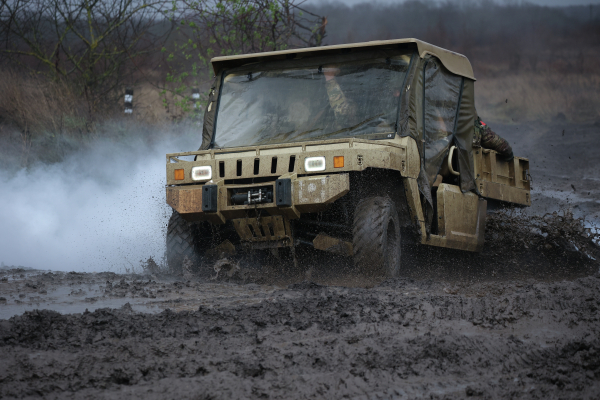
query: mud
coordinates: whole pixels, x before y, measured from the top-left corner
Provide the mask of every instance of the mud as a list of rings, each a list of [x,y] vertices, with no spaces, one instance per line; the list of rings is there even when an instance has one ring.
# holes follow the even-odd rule
[[[38,309],[49,309],[63,314],[84,312],[104,308],[119,308],[126,305],[134,311],[148,313],[158,313],[168,309],[174,311],[197,310],[199,306],[209,306],[259,302],[262,298],[258,295],[267,296],[277,287],[255,284],[240,285],[241,281],[231,282],[215,282],[209,279],[202,281],[196,278],[192,281],[177,276],[159,275],[138,275],[134,274],[124,275],[106,272],[102,273],[53,272],[17,270],[0,270],[0,320]]]
[[[367,283],[368,287],[325,286],[308,281],[282,286],[283,277],[298,279],[291,273],[279,275],[279,285],[235,282],[187,280],[151,276],[4,271],[0,285],[3,319],[17,303],[32,310],[0,321],[0,398],[131,398],[365,398],[516,398],[596,398],[600,390],[600,275],[597,264],[586,264],[555,281],[486,279],[472,280],[464,270],[456,279],[398,279]],[[314,280],[327,280],[328,268],[314,268]],[[486,268],[471,273],[477,277]]]
[[[597,231],[592,229],[600,211],[600,181],[597,177],[599,126],[552,124],[494,125],[495,129],[532,160],[534,207],[528,210],[499,210],[487,217],[485,251],[476,254],[425,247],[403,249],[406,259],[401,278],[391,280],[355,275],[348,259],[315,254],[299,247],[300,267],[295,269],[277,259],[251,266],[235,261],[218,260],[219,272],[207,277],[161,275],[156,267],[146,274],[69,273],[11,269],[0,270],[0,398],[175,398],[188,399],[263,398],[359,398],[446,399],[465,398],[598,399],[600,391],[600,260]]]

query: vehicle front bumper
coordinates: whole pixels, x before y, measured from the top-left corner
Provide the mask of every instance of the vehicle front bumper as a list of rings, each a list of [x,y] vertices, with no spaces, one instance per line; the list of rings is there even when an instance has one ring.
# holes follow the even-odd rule
[[[229,220],[248,217],[249,214],[256,214],[286,217],[288,219],[295,219],[300,217],[301,213],[317,212],[325,210],[327,206],[348,193],[350,189],[350,179],[348,173],[339,173],[298,177],[294,174],[290,176],[283,176],[274,181],[251,184],[226,184],[222,181],[211,184],[197,185],[171,186],[166,188],[167,203],[188,221],[208,221],[215,224],[222,224]],[[272,202],[264,202],[255,204],[235,205],[231,198],[234,193],[259,188],[268,187],[272,190]],[[282,201],[284,188],[287,184],[286,193],[287,201]]]

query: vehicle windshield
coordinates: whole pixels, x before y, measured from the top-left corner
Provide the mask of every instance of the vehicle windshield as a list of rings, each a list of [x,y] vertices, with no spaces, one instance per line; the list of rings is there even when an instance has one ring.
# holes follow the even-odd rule
[[[409,53],[389,55],[379,51],[369,53],[371,58],[339,62],[340,57],[322,57],[313,65],[275,68],[267,64],[239,68],[226,74],[222,82],[213,147],[224,148],[352,137],[379,138],[394,137],[397,114],[404,78],[407,72],[411,57]]]

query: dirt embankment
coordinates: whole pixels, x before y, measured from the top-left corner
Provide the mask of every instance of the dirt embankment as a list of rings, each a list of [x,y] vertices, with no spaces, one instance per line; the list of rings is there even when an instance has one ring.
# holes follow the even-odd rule
[[[328,287],[306,282],[273,291],[253,284],[233,302],[214,301],[194,311],[166,311],[156,314],[134,312],[130,306],[64,315],[51,311],[32,311],[0,322],[0,397],[173,398],[458,398],[469,396],[484,398],[596,398],[600,390],[600,274],[569,281],[542,283],[531,280],[522,282],[450,283],[405,279],[387,281],[372,289]],[[224,297],[226,284],[199,283],[188,290],[202,296]]]

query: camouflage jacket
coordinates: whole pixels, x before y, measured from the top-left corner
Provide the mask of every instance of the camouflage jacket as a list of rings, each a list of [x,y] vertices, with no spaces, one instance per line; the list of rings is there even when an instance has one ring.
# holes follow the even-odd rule
[[[331,79],[325,82],[330,105],[334,112],[338,125],[349,126],[354,125],[354,121],[356,117],[356,105],[352,102],[348,100],[339,85],[335,79]]]
[[[494,150],[498,152],[500,156],[507,160],[510,160],[514,157],[512,149],[507,140],[506,140],[491,130],[488,125],[481,121],[479,117],[475,118],[474,137],[473,141],[474,145]]]

